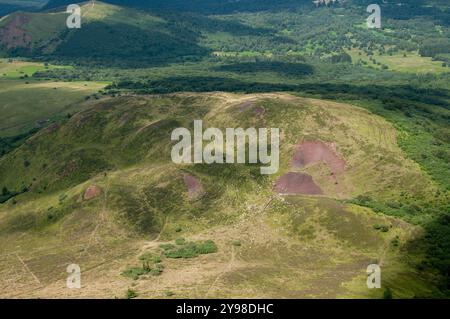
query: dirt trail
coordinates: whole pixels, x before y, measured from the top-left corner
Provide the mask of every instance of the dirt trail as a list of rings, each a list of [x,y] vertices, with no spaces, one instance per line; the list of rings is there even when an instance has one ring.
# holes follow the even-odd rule
[[[214,288],[216,288],[218,282],[223,275],[228,272],[232,270],[234,262],[235,262],[235,247],[233,246],[231,246],[231,254],[229,262],[227,266],[215,279],[207,291],[204,296],[204,298],[207,298]]]
[[[98,232],[101,226],[105,224],[106,223],[106,219],[108,208],[108,199],[109,181],[108,177],[106,177],[107,181],[104,190],[104,195],[102,209],[101,209],[98,221],[94,229],[90,235],[90,236],[89,240],[84,249],[80,253],[80,257],[81,257],[85,254],[89,254],[89,249],[92,245],[94,241],[101,244],[101,240],[99,240],[98,236]]]

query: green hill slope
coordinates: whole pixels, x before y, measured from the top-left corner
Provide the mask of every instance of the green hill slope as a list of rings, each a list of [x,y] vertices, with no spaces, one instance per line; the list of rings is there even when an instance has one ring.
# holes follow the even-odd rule
[[[440,61],[445,61],[444,55],[450,52],[447,39],[449,31],[447,22],[450,14],[447,9],[421,1],[402,6],[402,10],[398,10],[396,3],[383,4],[383,30],[369,30],[366,25],[367,14],[364,2],[348,2],[330,7],[316,7],[310,2],[286,1],[275,3],[249,0],[236,2],[206,1],[210,5],[231,9],[210,11],[201,2],[186,3],[187,9],[180,8],[176,5],[161,9],[158,3],[150,2],[150,11],[138,11],[127,6],[136,4],[118,1],[113,4],[94,2],[82,4],[82,28],[75,30],[66,29],[64,7],[42,13],[15,13],[2,19],[0,23],[0,41],[7,54],[14,55],[45,56],[54,60],[69,60],[72,64],[122,66],[164,65],[169,63],[204,59],[211,56],[218,57],[268,57],[275,58],[312,57],[334,62],[348,62],[350,57],[345,53],[351,49],[358,49],[372,58],[375,54],[375,66],[393,66],[388,62],[379,62],[376,55],[386,56],[410,54],[432,57]],[[353,62],[362,64],[366,60],[355,57]]]
[[[372,263],[381,263],[383,271],[383,287],[392,289],[395,297],[418,297],[436,294],[431,273],[416,267],[424,258],[421,248],[413,243],[421,238],[421,228],[392,217],[376,214],[371,209],[348,203],[353,198],[364,196],[392,203],[400,200],[405,206],[411,199],[433,197],[438,188],[396,145],[396,130],[381,118],[355,106],[278,94],[242,95],[213,93],[209,94],[180,94],[161,96],[128,96],[87,102],[89,108],[58,124],[41,131],[17,149],[0,159],[0,186],[16,192],[23,192],[0,206],[1,260],[3,296],[76,297],[123,297],[129,286],[145,297],[245,297],[380,297],[384,291],[365,289],[366,267]],[[170,158],[172,130],[177,127],[191,127],[194,119],[204,119],[204,127],[281,127],[281,166],[277,175],[261,176],[258,165],[174,165]],[[325,147],[345,163],[345,168],[338,171],[324,162],[313,162],[302,168],[291,164],[298,146],[308,141]],[[325,195],[319,196],[300,194],[288,196],[279,195],[274,185],[288,173],[308,174]],[[65,269],[69,263],[79,263],[83,272],[83,289],[77,291],[65,289]],[[160,256],[155,265],[146,265],[147,256]],[[26,285],[10,285],[11,278]],[[215,242],[201,246],[206,239]],[[158,274],[158,281],[148,279]],[[18,269],[14,275],[8,271]]]
[[[33,56],[42,55],[49,56],[59,60],[72,60],[94,62],[98,65],[103,63],[112,64],[150,65],[157,63],[168,63],[173,59],[185,56],[203,56],[208,50],[197,45],[198,34],[157,17],[130,9],[97,2],[93,4],[89,3],[82,5],[82,29],[67,29],[66,20],[68,16],[65,12],[45,13],[17,13],[6,17],[0,21],[0,42],[8,54]]]

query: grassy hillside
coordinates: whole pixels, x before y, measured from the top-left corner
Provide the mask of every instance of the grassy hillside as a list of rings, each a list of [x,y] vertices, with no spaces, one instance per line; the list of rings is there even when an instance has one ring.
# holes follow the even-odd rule
[[[0,138],[22,134],[36,127],[41,127],[47,125],[58,115],[63,116],[80,111],[79,104],[92,94],[98,92],[105,84],[93,82],[68,82],[64,83],[51,81],[37,80],[32,77],[36,72],[60,67],[39,63],[20,61],[16,61],[4,59],[0,61],[0,102],[2,106],[2,117],[0,120]]]
[[[41,12],[14,12],[0,19],[0,74],[0,264],[1,297],[39,297],[200,298],[217,297],[334,298],[338,297],[379,298],[392,294],[394,298],[448,297],[450,293],[450,89],[450,12],[444,0],[391,1],[382,4],[382,29],[368,29],[366,7],[373,0],[355,0],[317,9],[310,0],[177,1],[109,0],[82,3],[82,29],[66,29],[65,0],[54,0]],[[262,176],[257,165],[174,165],[170,158],[172,129],[192,126],[195,119],[203,119],[205,127],[277,127],[281,129],[280,169],[276,175]],[[73,262],[81,265],[83,290],[65,289],[66,267]],[[382,290],[367,290],[365,268],[374,262],[382,266]]]
[[[438,187],[397,146],[395,129],[383,119],[357,107],[282,94],[240,95],[216,93],[211,94],[180,94],[164,96],[126,96],[86,102],[89,108],[50,128],[41,131],[17,149],[0,159],[0,186],[19,194],[0,206],[0,233],[3,253],[0,280],[4,286],[3,296],[124,297],[128,286],[142,297],[245,297],[367,297],[381,297],[383,290],[371,291],[365,289],[365,268],[371,263],[382,263],[385,289],[389,286],[395,297],[421,297],[435,294],[434,273],[427,268],[416,268],[425,258],[424,245],[413,244],[422,237],[423,229],[395,218],[374,213],[371,209],[345,202],[368,195],[381,203],[433,198]],[[259,165],[174,165],[170,159],[170,133],[174,127],[191,127],[193,119],[205,120],[205,126],[228,127],[280,127],[282,132],[281,169],[275,176],[259,175]],[[298,169],[290,165],[296,146],[304,141],[321,141],[334,147],[336,154],[346,162],[345,170],[330,176],[330,168],[319,163]],[[279,196],[272,186],[278,178],[289,172],[308,173],[324,192],[324,196]],[[79,262],[83,272],[83,289],[76,291],[64,289],[66,263]],[[195,178],[204,190],[193,200],[185,183],[186,174]],[[159,256],[159,262],[146,264],[144,256]],[[86,200],[86,189],[97,189],[93,199]],[[200,243],[212,239],[214,246]],[[17,270],[14,275],[9,272],[12,266]],[[157,275],[159,280],[148,280]]]
[[[95,98],[95,94],[108,83],[92,82],[58,82],[41,79],[37,80],[32,77],[37,71],[49,70],[62,67],[47,64],[17,60],[0,59],[0,102],[3,115],[0,120],[0,156],[4,155],[20,145],[38,130],[49,125],[82,109],[81,102],[91,97]]]
[[[0,121],[1,128],[0,137],[17,135],[35,127],[40,125],[44,125],[52,120],[56,115],[65,116],[80,110],[79,104],[92,94],[97,92],[104,86],[100,83],[86,82],[69,82],[65,83],[57,82],[32,82],[0,80],[0,102],[2,105],[2,117]]]

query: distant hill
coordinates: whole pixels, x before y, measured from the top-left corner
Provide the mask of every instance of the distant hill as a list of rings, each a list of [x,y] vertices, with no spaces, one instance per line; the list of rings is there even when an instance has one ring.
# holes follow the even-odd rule
[[[215,14],[222,13],[243,12],[247,11],[251,12],[276,9],[296,8],[301,4],[306,4],[313,6],[312,0],[242,0],[238,1],[234,0],[194,0],[190,1],[178,0],[154,0],[150,1],[132,0],[107,0],[103,2],[117,5],[133,7],[142,9],[146,9],[166,11],[178,11]],[[47,9],[55,8],[73,3],[73,0],[50,0],[44,8],[44,10]]]
[[[97,2],[93,5],[89,3],[83,5],[82,9],[83,15],[81,29],[67,29],[66,24],[67,15],[63,10],[55,13],[18,13],[10,15],[0,22],[0,41],[3,47],[12,55],[39,56],[43,55],[57,58],[63,60],[76,58],[81,61],[88,59],[96,64],[113,63],[117,64],[135,62],[140,64],[168,63],[174,59],[186,56],[200,56],[207,54],[207,50],[198,46],[197,41],[199,35],[174,23],[152,15],[127,8]]]
[[[445,41],[448,37],[447,29],[429,29],[429,23],[442,26],[450,22],[450,11],[437,4],[433,6],[423,0],[417,0],[400,7],[395,3],[383,4],[383,31],[375,32],[366,28],[365,21],[368,15],[365,9],[366,1],[360,0],[342,2],[333,9],[323,7],[317,8],[309,1],[266,1],[246,0],[238,2],[202,0],[192,2],[178,1],[152,1],[148,2],[117,0],[106,0],[117,4],[112,4],[95,1],[82,3],[82,29],[67,29],[65,21],[68,15],[65,11],[66,0],[49,1],[45,12],[35,13],[14,13],[0,21],[0,44],[6,55],[39,57],[71,64],[128,66],[163,65],[174,62],[199,61],[215,52],[252,54],[307,55],[338,62],[352,61],[345,51],[357,48],[371,55],[376,51],[389,54],[405,50],[419,53],[445,62],[450,49]],[[231,13],[223,16],[211,15],[207,13]]]
[[[369,264],[379,261],[383,263],[383,285],[391,288],[398,299],[432,296],[433,282],[427,280],[427,270],[418,271],[414,264],[428,261],[412,249],[421,229],[397,218],[375,213],[372,209],[341,201],[358,196],[365,199],[389,199],[393,206],[400,199],[403,206],[414,208],[417,202],[407,199],[419,195],[434,198],[435,186],[414,162],[406,158],[396,143],[396,129],[382,118],[351,105],[297,97],[285,94],[242,95],[215,93],[211,94],[182,94],[167,96],[125,96],[84,102],[87,109],[62,122],[42,130],[13,152],[0,159],[0,188],[16,195],[0,206],[0,247],[4,255],[12,253],[25,259],[29,268],[15,267],[16,258],[0,259],[2,289],[0,296],[71,297],[111,297],[124,295],[130,284],[143,297],[161,297],[169,290],[179,297],[269,297],[273,298],[338,297],[381,298],[383,289],[366,289],[366,269]],[[170,158],[172,130],[177,127],[191,127],[193,119],[204,119],[206,127],[279,127],[282,132],[281,165],[277,175],[261,176],[258,165],[174,165]],[[65,269],[70,262],[82,266],[85,289],[64,289]],[[200,240],[214,240],[218,248],[206,256],[189,255],[183,243]],[[140,269],[144,257],[154,254],[163,266],[154,281]],[[299,151],[323,154],[302,167],[292,163]],[[295,196],[281,196],[273,184],[280,185],[290,179],[287,191],[298,192]],[[319,196],[301,192],[304,183],[313,185],[324,194]],[[39,281],[27,281],[26,285],[14,286],[10,279],[26,281],[31,271]],[[195,185],[202,190],[194,199],[192,189]],[[332,158],[339,158],[339,167],[334,167]],[[332,162],[321,163],[328,156]]]

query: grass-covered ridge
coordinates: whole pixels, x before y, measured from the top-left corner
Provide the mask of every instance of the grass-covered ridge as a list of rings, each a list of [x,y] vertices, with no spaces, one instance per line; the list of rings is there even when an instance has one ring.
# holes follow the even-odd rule
[[[22,145],[0,159],[0,179],[9,192],[26,191],[0,204],[2,249],[8,252],[19,243],[34,253],[24,259],[44,287],[55,287],[31,292],[26,288],[13,292],[6,284],[5,295],[49,294],[62,293],[56,286],[64,277],[59,265],[70,259],[87,267],[85,296],[101,296],[101,287],[111,287],[111,296],[123,296],[126,286],[134,282],[133,290],[143,297],[167,296],[167,291],[178,296],[220,296],[239,297],[244,287],[270,297],[318,297],[337,296],[378,297],[377,293],[364,290],[365,267],[376,260],[385,262],[386,284],[397,297],[429,296],[436,293],[429,267],[420,270],[417,265],[426,260],[420,250],[407,248],[411,241],[421,240],[422,229],[395,218],[377,214],[371,209],[341,201],[366,196],[383,203],[423,197],[432,198],[439,187],[415,163],[408,159],[398,146],[395,128],[380,117],[351,105],[297,97],[280,93],[244,95],[224,93],[109,97],[86,102],[88,109],[63,120],[53,127],[39,132]],[[193,120],[202,118],[206,127],[280,127],[282,132],[280,170],[276,176],[261,176],[256,165],[174,165],[170,159],[170,133],[174,127],[191,127]],[[327,195],[322,198],[295,196],[285,200],[273,193],[272,184],[279,176],[291,170],[290,163],[295,145],[304,140],[317,140],[335,144],[336,150],[347,162],[347,170],[337,175],[338,185],[331,181],[328,167],[313,165],[300,171],[310,174]],[[202,184],[205,194],[196,200],[190,199],[183,177],[185,173],[193,176]],[[94,184],[100,191],[93,199],[85,200],[86,189]],[[268,280],[275,282],[290,282],[288,289],[264,284]],[[102,278],[96,275],[107,263],[116,260]],[[322,276],[308,276],[308,269],[320,270]],[[340,282],[333,280],[331,273],[342,272]],[[2,260],[3,267],[16,262],[15,258]],[[173,278],[179,278],[184,284],[173,286]],[[402,273],[403,282],[396,280],[398,271]],[[28,273],[19,273],[17,278],[26,278]],[[189,288],[195,283],[197,290],[194,294]],[[330,266],[322,268],[325,258]],[[180,278],[182,272],[192,275]],[[158,274],[158,282],[150,280]],[[292,274],[293,264],[298,270]],[[322,286],[327,290],[313,289]]]

